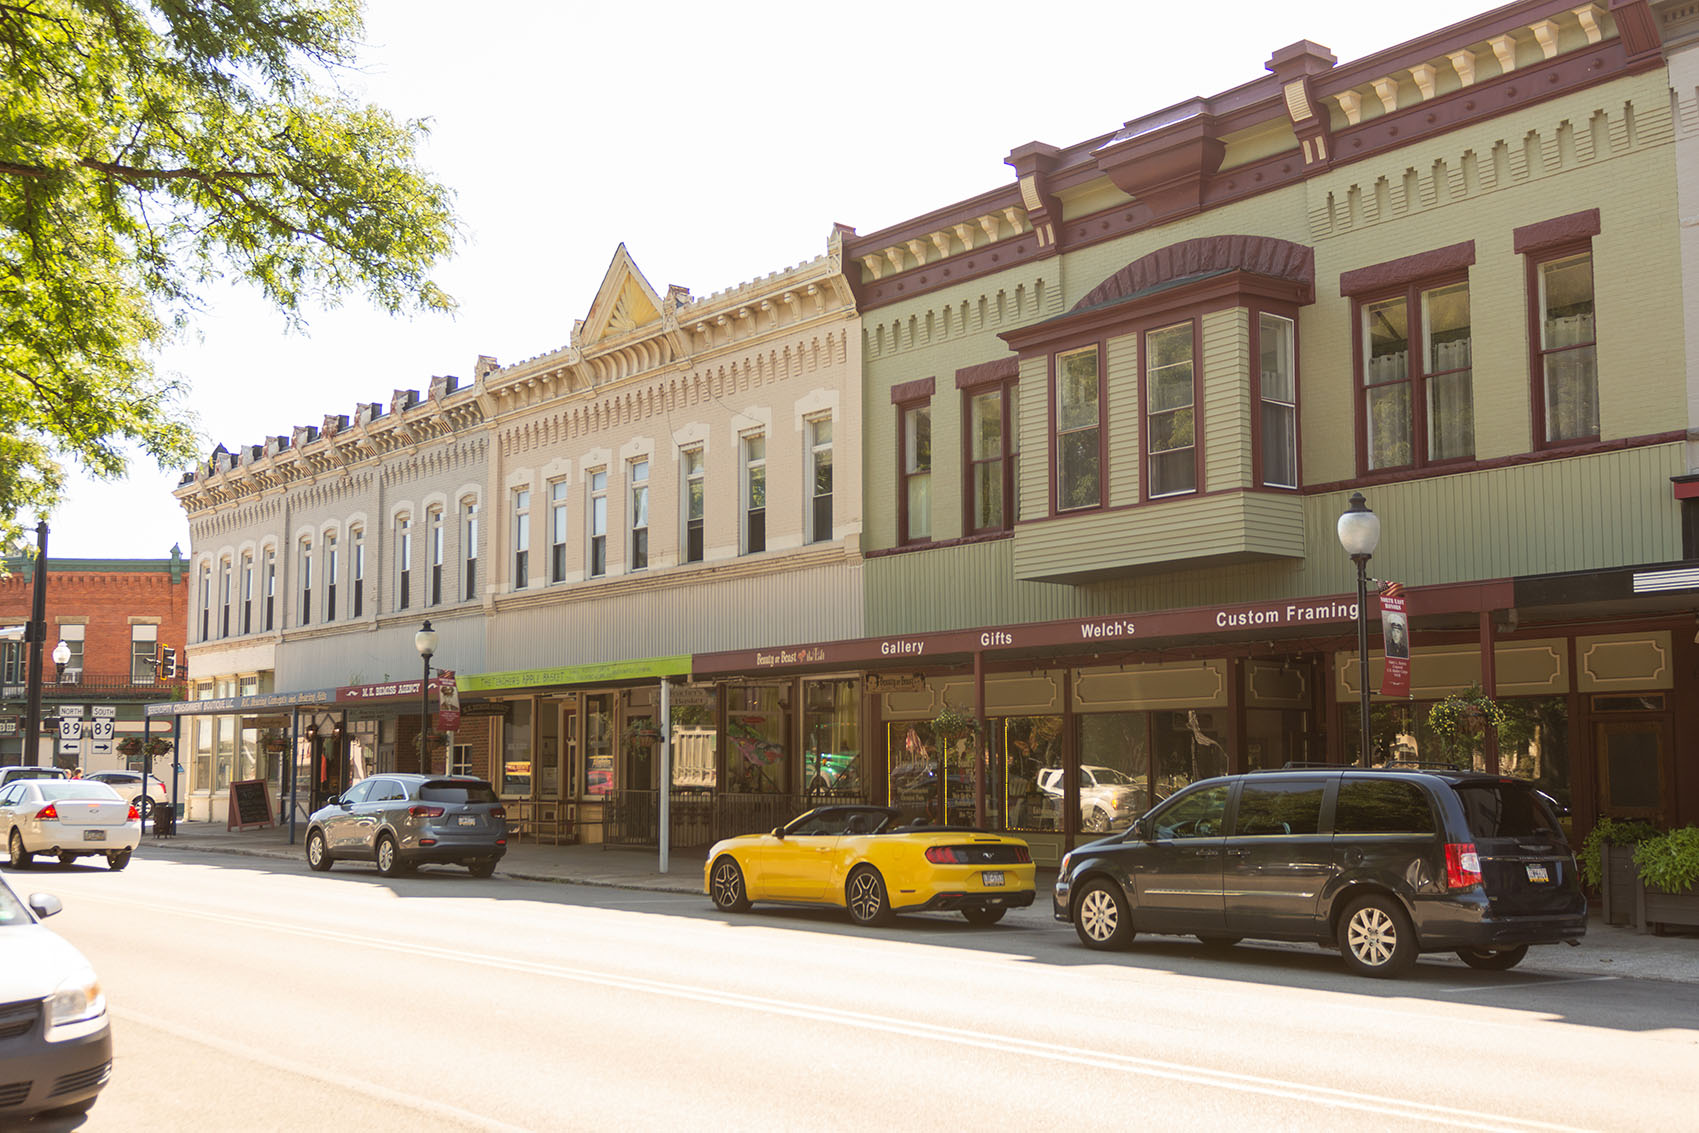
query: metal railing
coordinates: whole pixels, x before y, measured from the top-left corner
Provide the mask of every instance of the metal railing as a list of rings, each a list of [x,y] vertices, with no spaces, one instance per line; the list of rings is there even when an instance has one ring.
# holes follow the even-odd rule
[[[738,794],[674,789],[670,802],[670,844],[680,847],[701,847],[734,835],[769,831],[786,823],[808,808],[822,805],[863,803],[867,801],[860,791],[816,791],[805,794]],[[622,790],[609,793],[604,814],[604,843],[611,845],[659,845],[659,790]]]

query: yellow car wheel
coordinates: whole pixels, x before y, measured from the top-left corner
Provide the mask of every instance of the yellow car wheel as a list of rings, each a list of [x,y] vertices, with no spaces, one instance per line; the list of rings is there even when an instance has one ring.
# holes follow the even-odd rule
[[[744,876],[738,863],[730,856],[724,856],[716,861],[711,877],[711,895],[716,907],[725,912],[744,912],[750,908]]]
[[[894,916],[883,879],[876,868],[863,864],[849,875],[846,886],[846,903],[852,917],[858,924],[876,926],[889,924]]]

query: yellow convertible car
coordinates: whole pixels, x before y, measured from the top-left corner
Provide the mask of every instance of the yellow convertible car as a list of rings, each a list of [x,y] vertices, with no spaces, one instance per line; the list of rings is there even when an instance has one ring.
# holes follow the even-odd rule
[[[904,825],[894,808],[859,805],[814,808],[768,834],[744,835],[720,841],[711,849],[705,864],[704,890],[723,912],[743,912],[755,901],[843,907],[858,924],[885,925],[898,913],[957,910],[974,925],[996,924],[1009,908],[1030,906],[1035,896],[1034,866],[1028,845],[1021,839],[961,826],[931,826],[918,821]]]

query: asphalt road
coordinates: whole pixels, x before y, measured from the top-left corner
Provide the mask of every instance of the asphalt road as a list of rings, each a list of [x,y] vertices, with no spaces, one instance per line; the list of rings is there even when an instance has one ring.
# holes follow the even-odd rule
[[[90,863],[11,874],[14,889],[57,893],[67,909],[50,923],[94,961],[114,1007],[115,1076],[86,1122],[36,1122],[35,1129],[189,1130],[654,1129],[1080,1128],[1104,1124],[1192,1129],[1690,1129],[1699,1110],[1699,984],[1474,972],[1452,961],[1423,961],[1409,978],[1389,984],[1348,976],[1336,956],[1315,948],[1247,945],[1215,952],[1190,939],[1141,938],[1130,952],[1108,956],[1083,950],[1041,905],[984,930],[947,915],[905,918],[889,929],[864,930],[829,912],[770,910],[725,918],[703,898],[432,872],[391,882],[347,864],[324,876],[291,862],[152,853],[118,875]]]

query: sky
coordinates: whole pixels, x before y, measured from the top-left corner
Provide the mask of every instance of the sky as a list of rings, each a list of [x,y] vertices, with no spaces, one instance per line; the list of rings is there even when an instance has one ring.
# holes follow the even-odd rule
[[[1366,6],[1359,0],[1311,0],[1299,6],[1228,0],[1204,6],[1076,0],[1055,10],[996,0],[968,4],[875,0],[840,6],[789,2],[548,4],[494,0],[470,7],[431,0],[367,0],[365,53],[342,85],[400,118],[430,120],[421,164],[454,191],[464,239],[434,276],[460,303],[454,316],[389,317],[354,294],[333,310],[308,310],[306,334],[287,331],[283,318],[242,285],[214,284],[192,335],[159,355],[158,366],[189,384],[206,452],[254,443],[406,389],[426,390],[433,375],[469,376],[480,353],[510,364],[568,344],[573,320],[584,317],[620,242],[657,290],[678,283],[700,297],[822,255],[834,222],[868,233],[1011,182],[1004,156],[1029,140],[1067,146],[1193,96],[1210,95],[1258,78],[1276,49],[1308,38],[1347,63],[1494,7],[1488,1]],[[142,457],[120,483],[73,477],[68,501],[50,517],[49,558],[158,558],[191,550],[186,519],[172,492],[183,470],[158,471]]]

